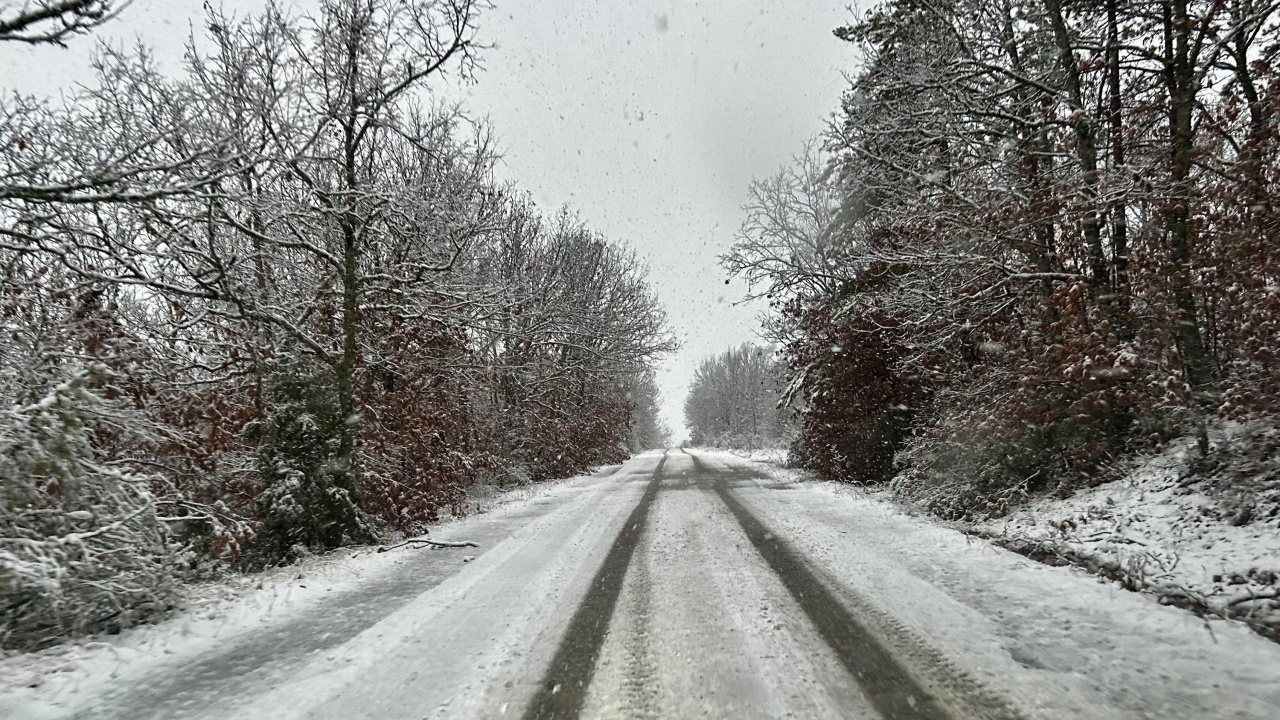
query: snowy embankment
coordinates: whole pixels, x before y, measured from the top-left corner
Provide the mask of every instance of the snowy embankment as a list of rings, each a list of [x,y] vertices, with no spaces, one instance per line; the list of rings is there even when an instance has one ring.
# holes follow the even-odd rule
[[[1280,430],[1274,426],[1229,426],[1219,429],[1209,460],[1198,460],[1190,438],[1171,445],[1164,453],[1134,461],[1131,470],[1120,479],[1081,491],[1067,498],[1037,497],[1004,517],[975,524],[968,530],[1045,563],[1079,566],[1118,582],[1128,589],[1151,593],[1162,603],[1187,608],[1201,615],[1241,621],[1272,640],[1280,640],[1280,453]]]
[[[37,652],[14,652],[0,659],[0,711],[10,707],[13,697],[39,696],[51,688],[62,690],[68,678],[74,678],[72,693],[94,694],[105,691],[120,668],[128,668],[131,674],[145,675],[149,665],[164,666],[175,658],[194,658],[222,644],[251,634],[267,624],[309,611],[330,593],[350,590],[368,579],[391,571],[402,559],[397,553],[376,554],[376,548],[345,549],[321,556],[311,556],[291,565],[253,574],[231,576],[220,582],[184,587],[180,608],[170,617],[158,623],[130,628],[115,636],[92,636],[78,639]]]

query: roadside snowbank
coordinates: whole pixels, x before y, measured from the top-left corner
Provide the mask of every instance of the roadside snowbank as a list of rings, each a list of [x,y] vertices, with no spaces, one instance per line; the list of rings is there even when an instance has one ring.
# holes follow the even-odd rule
[[[1123,478],[1078,492],[1066,499],[1039,496],[1002,518],[977,523],[965,529],[1047,564],[1076,565],[1121,583],[1124,588],[1155,594],[1161,603],[1187,608],[1199,614],[1240,620],[1270,639],[1280,640],[1280,458],[1276,453],[1280,433],[1274,425],[1232,425],[1218,428],[1214,451],[1207,460],[1197,460],[1191,438],[1172,444],[1165,452],[1138,460]]]
[[[223,582],[187,587],[180,611],[160,623],[132,627],[113,637],[93,636],[32,653],[14,653],[0,661],[0,716],[15,708],[27,709],[26,701],[51,692],[60,693],[70,687],[72,692],[89,696],[104,694],[123,668],[130,677],[144,677],[152,670],[181,659],[197,657],[221,644],[249,635],[273,622],[306,612],[331,593],[347,591],[371,577],[388,572],[402,561],[397,553],[377,554],[373,548],[342,549],[326,555],[306,558],[296,564],[251,575],[230,576]]]

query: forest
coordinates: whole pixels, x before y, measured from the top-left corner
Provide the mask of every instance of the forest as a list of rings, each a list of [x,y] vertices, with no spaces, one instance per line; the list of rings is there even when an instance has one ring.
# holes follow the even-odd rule
[[[86,632],[116,632],[168,609],[178,583],[285,562],[342,545],[422,533],[439,517],[469,512],[469,490],[570,476],[667,441],[657,416],[656,362],[676,346],[642,264],[626,244],[595,232],[569,210],[545,213],[515,185],[495,179],[496,141],[485,124],[433,94],[440,77],[470,81],[485,47],[475,39],[485,1],[323,0],[303,15],[275,8],[236,18],[208,8],[179,73],[162,73],[146,50],[99,49],[93,82],[53,100],[8,94],[0,108],[0,647],[32,648]],[[93,31],[128,5],[111,0],[49,0],[0,6],[0,43],[56,45]]]
[[[1210,432],[1228,422],[1273,423],[1280,401],[1280,248],[1276,241],[1280,89],[1278,3],[1267,0],[999,0],[887,0],[834,32],[863,57],[826,132],[777,175],[753,183],[745,223],[722,263],[770,304],[763,335],[778,346],[785,377],[779,400],[796,408],[799,435],[791,459],[831,479],[891,485],[897,493],[951,519],[998,516],[1033,492],[1064,495],[1105,478],[1122,459],[1191,437],[1202,468],[1211,469],[1219,450]]]
[[[689,441],[696,446],[704,446],[749,449],[768,448],[789,442],[791,433],[790,410],[787,406],[779,407],[778,385],[784,376],[771,349],[751,344],[745,344],[702,361],[695,371],[684,405],[684,412],[690,435]]]

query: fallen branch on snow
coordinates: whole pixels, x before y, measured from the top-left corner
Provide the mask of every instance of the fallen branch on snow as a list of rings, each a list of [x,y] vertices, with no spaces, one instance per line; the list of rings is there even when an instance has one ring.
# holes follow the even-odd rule
[[[477,543],[470,541],[461,541],[457,542],[447,541],[437,541],[424,538],[408,539],[394,545],[388,546],[380,546],[377,551],[380,553],[408,546],[416,549],[424,546],[436,548],[446,548],[479,547]]]
[[[1019,538],[971,530],[970,534],[987,539],[995,544],[1039,562],[1052,566],[1074,566],[1118,583],[1126,590],[1153,594],[1159,604],[1177,607],[1189,611],[1202,618],[1210,616],[1242,622],[1263,637],[1280,643],[1280,589],[1247,590],[1242,594],[1225,600],[1193,591],[1167,577],[1150,578],[1131,562],[1128,567],[1117,560],[1090,551],[1086,548],[1073,548],[1067,542],[1030,538]],[[1148,558],[1159,559],[1147,552]]]

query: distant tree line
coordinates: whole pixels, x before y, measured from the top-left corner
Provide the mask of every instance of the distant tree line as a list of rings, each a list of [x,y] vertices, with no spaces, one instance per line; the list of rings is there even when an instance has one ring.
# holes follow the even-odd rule
[[[865,57],[828,132],[790,167],[753,185],[747,220],[724,265],[773,302],[768,330],[786,358],[789,396],[800,409],[803,428],[796,459],[832,477],[861,482],[893,481],[900,490],[951,516],[999,513],[1030,491],[1068,492],[1117,456],[1190,434],[1206,453],[1209,420],[1273,415],[1280,406],[1280,211],[1275,200],[1280,174],[1280,47],[1276,3],[1247,0],[1064,1],[889,0],[835,33]]]
[[[520,191],[493,178],[494,144],[487,130],[455,108],[430,104],[430,83],[448,73],[468,79],[476,66],[479,2],[469,0],[323,0],[313,11],[294,17],[274,7],[239,20],[211,11],[178,76],[162,75],[147,54],[100,49],[96,81],[61,104],[12,95],[0,107],[0,646],[30,648],[72,633],[123,627],[167,606],[175,582],[235,565],[258,566],[381,536],[390,530],[419,534],[443,513],[466,513],[468,488],[564,477],[664,442],[652,368],[674,344],[643,267],[627,247],[599,235],[568,212],[545,216]],[[122,3],[58,1],[0,7],[0,41],[57,44],[112,17]]]
[[[789,411],[779,408],[781,372],[772,350],[751,344],[744,344],[703,361],[696,370],[684,406],[686,424],[690,432],[690,442],[695,445],[750,449],[775,447],[785,442],[788,435]]]
[[[647,368],[644,372],[631,374],[627,397],[632,409],[631,421],[627,443],[628,448],[633,452],[643,450],[668,447],[672,441],[672,430],[661,418],[661,393],[653,370]]]

